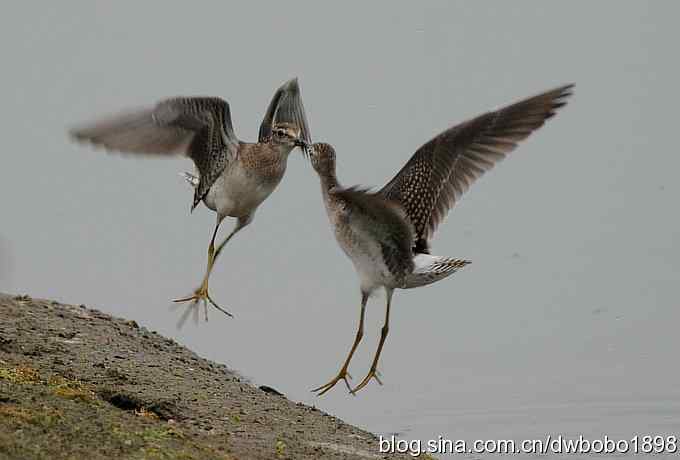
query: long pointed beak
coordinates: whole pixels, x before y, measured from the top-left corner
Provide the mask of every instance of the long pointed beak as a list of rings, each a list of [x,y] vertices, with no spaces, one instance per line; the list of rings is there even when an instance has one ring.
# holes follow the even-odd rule
[[[305,141],[306,140],[300,139],[296,139],[295,142],[295,146],[306,150],[307,149],[310,147],[310,144]]]

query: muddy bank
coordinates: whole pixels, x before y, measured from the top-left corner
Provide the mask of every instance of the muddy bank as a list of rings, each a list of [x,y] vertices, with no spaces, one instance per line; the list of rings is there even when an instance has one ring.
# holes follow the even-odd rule
[[[81,306],[0,294],[0,459],[108,459],[112,458],[189,459],[365,459],[387,458],[379,455],[376,437],[314,408],[292,402],[270,390],[257,388],[223,365],[208,361],[174,342],[136,324]]]

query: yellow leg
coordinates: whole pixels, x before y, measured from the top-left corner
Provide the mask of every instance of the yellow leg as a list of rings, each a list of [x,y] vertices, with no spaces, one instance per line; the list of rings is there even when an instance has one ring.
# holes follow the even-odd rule
[[[215,247],[214,243],[220,223],[219,218],[217,223],[210,242],[208,250],[208,260],[206,273],[200,286],[196,289],[192,295],[184,298],[173,300],[174,303],[191,302],[189,306],[178,322],[178,327],[181,328],[191,312],[196,310],[199,303],[203,303],[206,321],[208,320],[207,307],[208,302],[214,307],[232,318],[233,315],[215,303],[209,294],[208,287],[209,278],[213,268],[216,257]]]
[[[338,374],[326,384],[312,390],[313,392],[317,392],[319,397],[324,394],[336,385],[335,384],[342,379],[350,392],[351,388],[347,378],[351,379],[351,375],[347,372],[350,361],[363,336],[364,322],[366,304],[368,299],[368,293],[362,293],[361,310],[359,324],[355,339],[348,356],[345,361]]]
[[[214,253],[213,262],[214,263],[221,253],[224,247],[230,240],[233,236],[246,226],[252,223],[253,215],[248,215],[244,217],[238,218],[237,222],[233,230],[217,248],[217,249]]]
[[[225,246],[236,233],[252,222],[253,215],[248,215],[243,217],[238,218],[236,225],[232,231],[216,249],[215,246],[215,241],[218,229],[222,220],[221,216],[218,216],[216,225],[210,243],[208,250],[208,262],[206,272],[202,282],[198,289],[196,289],[192,295],[187,297],[175,300],[172,302],[191,302],[186,312],[183,314],[178,323],[180,329],[188,317],[189,313],[197,311],[198,304],[202,303],[204,307],[206,320],[207,322],[207,304],[209,303],[214,307],[230,317],[234,316],[221,307],[210,297],[208,289],[208,282],[216,261]]]
[[[381,330],[381,335],[377,350],[369,372],[366,376],[355,388],[350,390],[351,394],[355,395],[357,391],[358,391],[365,387],[373,377],[379,384],[383,385],[378,376],[377,366],[389,329],[389,321],[391,301],[393,292],[393,289],[386,288],[386,298],[387,296],[385,322],[383,327]]]

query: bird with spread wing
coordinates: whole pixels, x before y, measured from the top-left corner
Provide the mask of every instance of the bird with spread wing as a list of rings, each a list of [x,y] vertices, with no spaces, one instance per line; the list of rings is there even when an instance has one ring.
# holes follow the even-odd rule
[[[297,78],[285,82],[275,93],[260,125],[258,141],[254,143],[243,142],[237,138],[232,125],[229,103],[218,97],[180,97],[163,100],[152,107],[137,109],[82,125],[71,130],[71,134],[74,139],[102,147],[108,150],[133,154],[162,156],[183,155],[189,157],[195,165],[197,175],[185,172],[184,176],[194,189],[192,211],[201,201],[217,214],[216,224],[209,244],[207,268],[202,282],[192,295],[174,302],[192,302],[180,321],[181,326],[190,311],[196,312],[200,302],[204,305],[207,320],[207,302],[228,315],[233,316],[213,300],[208,291],[209,278],[216,260],[227,242],[239,231],[251,223],[258,207],[274,190],[283,178],[287,165],[288,156],[296,146],[304,151],[310,146],[311,138]],[[235,228],[216,248],[215,241],[221,222],[227,216],[236,218]]]
[[[323,199],[330,222],[339,245],[351,260],[360,280],[361,304],[358,329],[349,353],[336,376],[327,383],[313,390],[321,396],[342,380],[353,395],[374,379],[379,383],[378,362],[388,333],[392,296],[395,289],[408,289],[427,285],[443,279],[467,265],[469,261],[430,254],[430,241],[435,231],[448,212],[475,181],[516,148],[518,144],[552,117],[572,93],[573,85],[566,85],[484,114],[447,129],[419,148],[398,174],[376,193],[355,187],[345,188],[339,184],[336,174],[336,155],[333,146],[323,143],[314,144],[309,153],[312,164],[320,179]],[[386,291],[386,312],[378,346],[369,371],[363,380],[353,388],[349,384],[349,364],[363,336],[365,309],[370,294],[380,288]]]

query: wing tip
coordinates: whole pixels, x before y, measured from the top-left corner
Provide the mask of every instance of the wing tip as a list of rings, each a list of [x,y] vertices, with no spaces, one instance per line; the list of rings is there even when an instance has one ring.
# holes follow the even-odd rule
[[[547,93],[550,97],[549,110],[546,114],[545,120],[552,118],[555,114],[556,116],[557,111],[567,105],[569,98],[573,95],[574,91],[575,83],[569,83],[556,88],[553,90]]]
[[[92,136],[86,133],[83,128],[72,128],[67,131],[67,137],[73,142],[79,145],[84,146],[89,146],[97,150],[102,149],[108,152],[112,151],[107,146],[99,142]]]
[[[299,84],[299,80],[297,76],[295,76],[288,80],[282,85],[281,90],[293,92],[291,93],[299,93],[300,89]]]
[[[552,90],[547,93],[553,95],[553,100],[555,103],[555,105],[560,104],[559,107],[563,107],[566,103],[566,99],[573,95],[575,86],[575,83],[569,83],[558,87]]]
[[[568,83],[543,92],[537,95],[502,108],[497,110],[501,111],[508,109],[518,108],[522,107],[528,110],[535,116],[542,119],[531,131],[538,129],[547,120],[555,116],[558,110],[567,105],[569,97],[573,95],[575,83]]]
[[[85,133],[85,128],[82,126],[75,126],[67,129],[67,135],[72,141],[83,142],[88,141],[88,137]]]
[[[87,133],[85,128],[72,128],[67,131],[67,135],[70,140],[75,143],[82,146],[87,146],[97,151],[103,151],[107,153],[125,153],[110,146],[105,142],[93,135]]]

